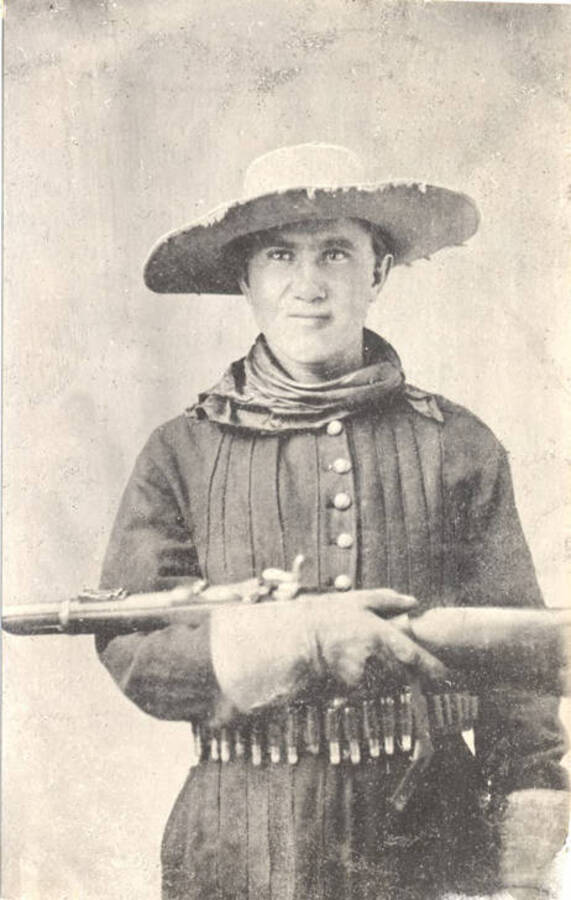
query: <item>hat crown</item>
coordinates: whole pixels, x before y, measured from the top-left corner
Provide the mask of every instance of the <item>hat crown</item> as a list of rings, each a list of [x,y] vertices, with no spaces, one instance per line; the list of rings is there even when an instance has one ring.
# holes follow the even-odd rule
[[[321,143],[308,143],[304,144],[282,147],[260,156],[251,163],[245,173],[243,197],[244,200],[276,192],[305,187],[332,187],[363,184],[365,180],[363,163],[357,155],[345,147]]]

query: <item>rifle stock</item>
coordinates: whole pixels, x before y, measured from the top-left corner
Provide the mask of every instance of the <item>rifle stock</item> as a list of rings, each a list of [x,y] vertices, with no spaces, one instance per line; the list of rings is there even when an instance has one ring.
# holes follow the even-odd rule
[[[483,686],[506,683],[523,688],[561,695],[571,695],[571,673],[568,656],[571,631],[571,608],[546,609],[479,607],[451,608],[433,608],[410,620],[409,635],[453,670],[458,670],[467,674],[470,688],[477,691]]]

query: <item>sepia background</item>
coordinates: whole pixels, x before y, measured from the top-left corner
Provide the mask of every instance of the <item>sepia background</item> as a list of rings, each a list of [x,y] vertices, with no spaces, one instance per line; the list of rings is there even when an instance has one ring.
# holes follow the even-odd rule
[[[491,426],[510,452],[519,509],[549,604],[565,604],[571,563],[571,521],[565,438],[569,434],[568,291],[569,273],[569,52],[571,9],[559,6],[309,0],[168,0],[20,0],[8,5],[5,30],[4,603],[51,601],[95,585],[113,516],[136,455],[153,427],[190,405],[198,390],[212,384],[228,361],[244,353],[255,331],[240,298],[153,296],[142,284],[141,267],[156,237],[239,195],[244,169],[252,158],[279,145],[315,140],[345,144],[361,154],[375,179],[409,177],[463,190],[475,198],[483,216],[480,231],[468,245],[394,271],[369,322],[399,348],[409,380],[468,406]],[[20,638],[4,636],[3,830],[3,900],[152,900],[159,895],[159,845],[166,818],[187,771],[190,752],[188,726],[152,720],[121,695],[96,659],[91,638]]]

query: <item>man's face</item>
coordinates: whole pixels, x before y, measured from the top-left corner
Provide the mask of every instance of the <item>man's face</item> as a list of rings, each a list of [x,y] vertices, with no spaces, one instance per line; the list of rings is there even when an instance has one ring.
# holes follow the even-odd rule
[[[382,285],[375,283],[375,257],[370,233],[356,221],[348,219],[314,221],[278,229],[269,233],[269,240],[253,251],[247,267],[248,279],[241,284],[244,295],[251,304],[257,324],[279,361],[326,368],[329,364],[332,371],[342,369],[346,359],[350,364],[356,352],[362,355],[362,331],[369,305]]]

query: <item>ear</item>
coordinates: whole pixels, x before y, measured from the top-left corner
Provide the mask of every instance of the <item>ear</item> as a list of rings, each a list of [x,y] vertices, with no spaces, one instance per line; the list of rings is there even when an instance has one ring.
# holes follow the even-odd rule
[[[376,299],[386,282],[389,273],[392,267],[394,258],[389,252],[383,257],[382,261],[375,266],[374,275],[372,301]]]
[[[249,287],[248,283],[245,278],[239,278],[239,286],[242,294],[247,302],[251,304],[251,296]]]

